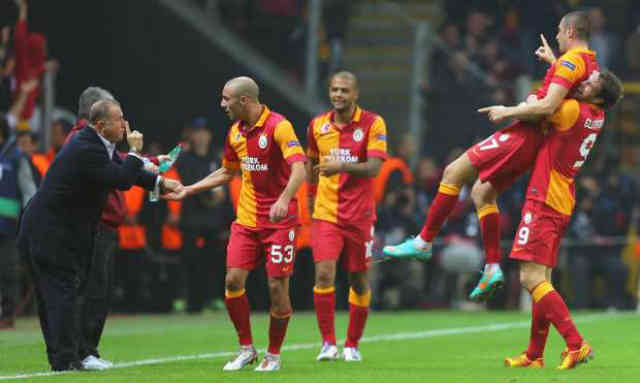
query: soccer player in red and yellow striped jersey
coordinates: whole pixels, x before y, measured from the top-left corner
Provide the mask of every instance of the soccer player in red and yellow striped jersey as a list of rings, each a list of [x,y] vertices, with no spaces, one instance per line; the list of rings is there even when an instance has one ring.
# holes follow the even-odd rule
[[[225,365],[224,371],[238,370],[257,360],[257,352],[253,345],[249,318],[250,310],[245,285],[248,274],[264,260],[267,272],[271,306],[268,351],[256,371],[271,371],[280,369],[280,351],[292,311],[289,295],[289,278],[293,271],[295,256],[295,234],[298,223],[296,192],[306,175],[304,164],[306,158],[290,122],[283,116],[270,110],[259,102],[259,89],[255,81],[247,77],[239,77],[228,81],[223,90],[221,105],[233,122],[225,141],[223,166],[200,181],[168,196],[172,199],[178,199],[228,183],[232,180],[236,172],[241,171],[242,183],[237,210],[237,220],[232,224],[230,240],[227,249],[226,304],[229,315],[237,331],[241,348],[237,356]]]
[[[593,351],[577,331],[564,301],[551,284],[551,271],[555,267],[561,239],[569,224],[575,201],[575,190],[574,179],[587,157],[604,125],[605,111],[617,103],[623,93],[620,80],[610,72],[596,72],[580,85],[574,96],[583,100],[569,99],[564,101],[558,109],[548,120],[551,128],[536,158],[526,195],[526,201],[522,209],[522,219],[517,232],[510,258],[520,261],[520,282],[532,295],[532,323],[530,343],[526,352],[515,357],[505,359],[505,365],[514,367],[542,366],[544,349],[550,324],[554,325],[567,344],[567,349],[562,355],[561,369],[572,368],[590,358]]]
[[[478,215],[486,258],[486,264],[482,280],[469,296],[473,299],[485,298],[505,281],[499,263],[501,259],[500,248],[499,211],[497,203],[498,195],[531,167],[544,140],[544,134],[539,122],[541,118],[552,115],[564,98],[594,71],[599,69],[594,52],[588,49],[589,25],[586,12],[571,12],[563,17],[558,27],[557,39],[562,56],[557,60],[553,59],[542,87],[517,107],[493,106],[479,110],[489,113],[492,121],[502,121],[510,117],[514,110],[526,110],[530,120],[518,120],[473,146],[445,168],[439,190],[431,205],[422,230],[416,237],[395,246],[385,246],[383,253],[389,257],[428,259],[431,255],[432,242],[456,204],[462,186],[477,177],[471,193]],[[535,53],[540,57],[540,49],[551,51],[542,35],[543,45]]]
[[[351,288],[349,293],[350,319],[343,355],[346,361],[361,361],[358,343],[364,331],[371,295],[367,271],[369,267],[373,240],[373,227],[376,218],[372,182],[387,154],[387,135],[385,122],[379,115],[363,109],[356,104],[359,92],[357,77],[349,72],[343,71],[333,75],[330,82],[329,94],[333,109],[315,117],[308,126],[308,140],[309,174],[312,174],[311,189],[315,196],[312,227],[312,246],[316,272],[314,292],[314,302],[319,326],[324,345],[316,360],[334,360],[338,358],[334,325],[336,264],[340,256],[348,273]]]

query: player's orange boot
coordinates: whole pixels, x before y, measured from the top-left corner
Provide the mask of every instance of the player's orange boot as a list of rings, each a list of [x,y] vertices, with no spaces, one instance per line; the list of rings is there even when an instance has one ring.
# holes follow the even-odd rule
[[[574,351],[570,351],[566,348],[561,354],[561,364],[556,368],[562,370],[571,369],[575,367],[581,363],[586,363],[594,358],[594,352],[591,346],[585,342],[579,349]]]
[[[509,358],[505,358],[504,363],[506,367],[513,367],[511,368],[519,367],[542,368],[544,367],[544,363],[543,358],[538,358],[530,361],[525,351],[519,355],[514,357]]]

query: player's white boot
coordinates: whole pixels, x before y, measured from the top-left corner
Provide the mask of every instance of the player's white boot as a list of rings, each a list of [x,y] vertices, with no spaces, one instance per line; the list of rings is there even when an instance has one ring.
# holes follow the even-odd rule
[[[356,347],[345,347],[343,351],[343,356],[345,361],[348,362],[359,362],[363,360],[360,352],[358,348]]]
[[[338,360],[339,356],[339,351],[336,345],[330,344],[326,342],[324,342],[322,346],[322,348],[316,359],[318,361],[334,361]]]
[[[236,356],[230,361],[225,364],[223,371],[235,371],[239,370],[243,368],[247,365],[255,362],[258,357],[256,349],[251,345],[247,346],[241,346],[240,350]]]
[[[81,362],[84,369],[89,370],[104,370],[113,367],[113,363],[98,358],[92,355],[89,355]]]
[[[281,366],[281,360],[280,355],[272,354],[267,352],[263,360],[255,369],[255,371],[262,371],[260,372],[269,371],[276,371],[280,370]]]

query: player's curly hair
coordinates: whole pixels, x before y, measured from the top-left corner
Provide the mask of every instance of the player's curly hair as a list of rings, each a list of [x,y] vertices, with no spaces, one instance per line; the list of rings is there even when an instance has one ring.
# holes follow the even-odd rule
[[[604,70],[604,71],[600,73],[600,78],[602,82],[602,86],[598,96],[603,100],[602,105],[603,109],[609,109],[616,105],[624,96],[624,90],[622,82],[615,74],[608,70]]]

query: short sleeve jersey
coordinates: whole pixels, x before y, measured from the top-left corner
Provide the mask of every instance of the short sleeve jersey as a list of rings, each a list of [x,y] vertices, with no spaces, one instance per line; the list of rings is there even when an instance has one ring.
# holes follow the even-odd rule
[[[265,105],[263,112],[257,123],[251,128],[241,121],[234,122],[228,133],[224,148],[223,166],[230,169],[240,169],[242,174],[242,184],[238,202],[236,222],[245,226],[255,228],[284,228],[298,224],[297,209],[297,201],[295,197],[291,200],[287,217],[278,223],[270,222],[269,217],[269,211],[287,185],[291,173],[290,165],[295,162],[307,160],[291,123],[283,116],[270,110]]]
[[[601,70],[596,60],[596,56],[595,52],[582,47],[578,47],[568,51],[555,61],[555,63],[549,67],[545,76],[542,86],[537,90],[536,95],[539,100],[546,96],[549,86],[553,83],[558,84],[566,88],[570,91],[581,82],[589,77],[594,70]]]
[[[328,159],[354,163],[365,162],[371,157],[375,157],[383,159],[387,159],[387,132],[386,125],[382,117],[356,106],[351,122],[347,125],[340,128],[334,124],[334,110],[316,116],[310,123],[307,133],[308,143],[307,156],[321,162]],[[358,177],[344,172],[329,176],[320,175],[314,209],[313,218],[339,224],[350,223],[356,224],[372,222],[376,220],[373,193],[373,177]]]
[[[543,145],[539,151],[531,175],[526,198],[543,202],[558,212],[564,215],[571,215],[575,204],[575,190],[574,179],[587,157],[604,125],[605,113],[602,109],[592,104],[577,101],[573,99],[566,99],[549,119],[553,128],[547,136]]]

